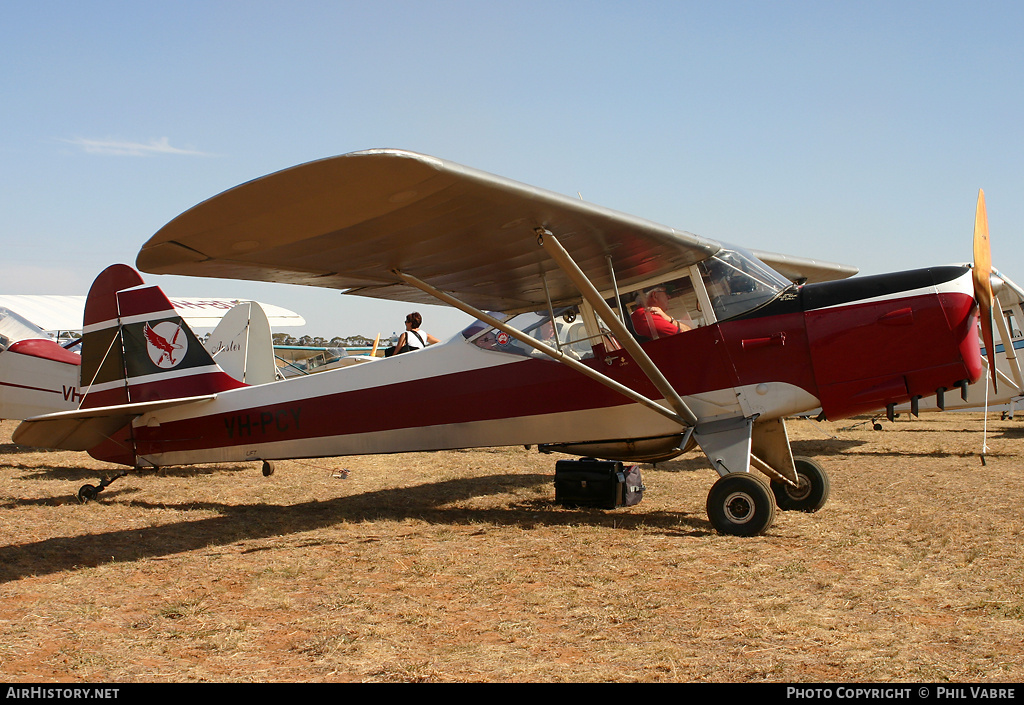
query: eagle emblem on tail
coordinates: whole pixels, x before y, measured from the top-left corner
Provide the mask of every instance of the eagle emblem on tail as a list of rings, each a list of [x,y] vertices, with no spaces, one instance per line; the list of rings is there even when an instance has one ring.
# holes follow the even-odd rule
[[[144,333],[147,343],[147,351],[152,362],[160,368],[172,368],[181,362],[187,350],[187,341],[182,335],[182,326],[169,321],[165,321],[153,327],[146,323],[144,329]]]

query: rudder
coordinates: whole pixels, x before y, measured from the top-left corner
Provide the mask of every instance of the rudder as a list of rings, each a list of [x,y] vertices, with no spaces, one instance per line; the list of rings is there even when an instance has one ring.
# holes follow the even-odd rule
[[[127,265],[117,264],[106,268],[94,281],[87,298],[83,326],[81,384],[84,397],[81,408],[90,408],[203,395],[246,386],[225,373],[219,367],[158,286],[147,285],[136,271]]]

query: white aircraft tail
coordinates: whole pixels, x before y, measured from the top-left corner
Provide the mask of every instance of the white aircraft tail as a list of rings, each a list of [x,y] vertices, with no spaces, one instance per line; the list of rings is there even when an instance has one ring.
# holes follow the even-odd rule
[[[242,302],[228,311],[205,343],[206,348],[221,369],[236,380],[247,385],[258,385],[275,381],[277,377],[272,335],[269,320],[263,308],[256,302]]]

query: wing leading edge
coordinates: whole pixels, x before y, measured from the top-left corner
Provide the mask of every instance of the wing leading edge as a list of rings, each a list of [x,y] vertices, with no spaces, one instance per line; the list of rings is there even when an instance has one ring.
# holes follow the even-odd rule
[[[575,261],[600,291],[613,290],[612,267],[620,287],[664,276],[708,258],[722,248],[721,243],[455,163],[407,151],[384,149],[351,153],[289,168],[227,190],[178,216],[147,241],[137,257],[137,267],[145,272],[293,283],[341,289],[352,294],[412,302],[435,303],[435,299],[404,283],[395,270],[410,274],[481,309],[506,311],[535,310],[547,306],[548,295],[554,304],[575,302],[580,294],[538,245],[536,229],[543,228],[556,234]]]
[[[171,221],[144,245],[137,259],[138,268],[148,272],[273,281],[331,287],[380,298],[431,303],[435,301],[403,283],[392,270],[405,271],[480,308],[506,311],[547,306],[539,275],[544,274],[553,302],[575,300],[579,295],[537,244],[535,228],[544,227],[558,234],[581,267],[600,289],[612,288],[607,256],[611,256],[620,283],[650,278],[699,262],[721,249],[719,243],[604,208],[436,158],[398,150],[370,150],[307,163],[251,181],[205,201]]]

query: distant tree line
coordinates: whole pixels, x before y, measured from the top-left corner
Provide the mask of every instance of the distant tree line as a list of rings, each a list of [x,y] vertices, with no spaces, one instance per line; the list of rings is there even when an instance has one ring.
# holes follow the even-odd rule
[[[296,338],[286,333],[273,333],[273,341],[275,345],[288,345],[310,347],[368,347],[373,345],[375,339],[360,335],[355,335],[344,337],[336,336],[328,340],[322,337],[306,335]]]

